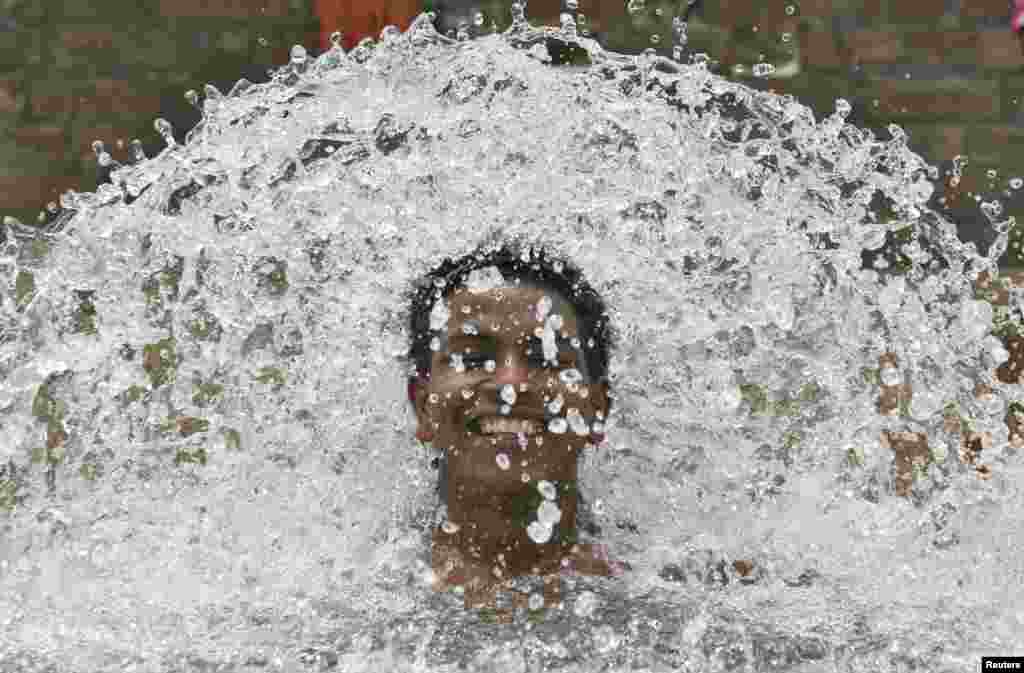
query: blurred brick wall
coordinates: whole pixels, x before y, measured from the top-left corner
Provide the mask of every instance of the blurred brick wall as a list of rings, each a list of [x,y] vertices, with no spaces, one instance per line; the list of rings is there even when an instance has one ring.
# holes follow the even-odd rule
[[[164,147],[152,125],[158,115],[172,122],[179,143],[201,115],[184,100],[184,91],[212,83],[225,93],[243,76],[255,82],[267,81],[266,69],[283,65],[293,44],[302,44],[318,55],[320,27],[313,0],[137,0],[127,3],[102,3],[91,0],[0,0],[0,212],[32,223],[45,204],[67,189],[94,191],[98,172],[91,142],[101,139],[116,160],[127,160],[127,142],[139,137],[150,157]],[[749,0],[706,0],[689,25],[690,47],[718,60],[718,73],[754,87],[792,94],[814,109],[819,118],[833,111],[835,98],[846,98],[854,107],[850,122],[874,129],[880,138],[888,138],[887,125],[895,121],[909,133],[911,147],[943,169],[956,154],[970,159],[951,217],[969,229],[985,227],[974,197],[1002,195],[1018,220],[1024,219],[1024,190],[1003,195],[1008,178],[1024,175],[1024,56],[1008,25],[1008,0],[851,0],[754,3]],[[653,2],[631,15],[623,0],[581,0],[582,28],[613,50],[635,54],[650,46],[666,56],[671,54],[673,5]],[[448,0],[449,6],[478,7],[485,15],[484,32],[494,23],[502,31],[511,23],[507,1]],[[562,0],[530,0],[525,11],[532,24],[557,25]],[[750,68],[762,58],[792,76],[753,77]],[[1003,263],[1022,264],[1013,247]]]
[[[1024,177],[1024,57],[1019,39],[1009,30],[1010,0],[781,0],[761,3],[748,0],[705,0],[689,24],[689,46],[719,62],[717,73],[759,89],[791,94],[814,110],[818,119],[833,112],[835,99],[844,98],[854,107],[848,122],[874,130],[879,139],[889,139],[888,125],[895,122],[907,132],[909,146],[945,173],[957,154],[970,159],[958,190],[948,190],[944,180],[937,185],[937,194],[953,193],[946,215],[958,224],[962,239],[979,241],[979,251],[988,250],[989,227],[977,206],[976,196],[988,201],[998,197],[1007,205],[1006,213],[1024,221],[1024,190],[1014,190],[1007,185],[1012,177]],[[649,34],[659,34],[658,53],[671,54],[671,11],[658,17],[649,2],[645,10],[610,29],[606,41],[612,50],[649,41]],[[796,73],[787,77],[755,77],[750,70],[763,57],[765,62]],[[1001,264],[1017,267],[1024,264],[1019,247],[1021,226],[1011,230],[1011,247]]]
[[[11,215],[31,225],[48,202],[57,202],[65,190],[94,191],[97,186],[97,161],[91,143],[100,139],[116,161],[128,161],[128,144],[134,137],[142,141],[147,156],[153,156],[165,147],[152,125],[157,116],[172,122],[179,143],[201,116],[183,97],[188,88],[201,92],[206,82],[216,85],[225,95],[242,76],[256,82],[268,81],[267,69],[285,64],[292,44],[317,45],[319,25],[309,10],[308,0],[137,0],[109,3],[87,0],[0,0],[0,189],[0,216]]]

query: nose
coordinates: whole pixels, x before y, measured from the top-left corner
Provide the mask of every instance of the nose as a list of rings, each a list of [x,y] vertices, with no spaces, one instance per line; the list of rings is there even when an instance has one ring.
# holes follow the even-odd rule
[[[514,384],[527,383],[529,372],[526,354],[517,352],[516,349],[504,349],[504,352],[500,353],[496,363],[495,380],[497,384]]]
[[[495,381],[499,384],[514,384],[526,383],[528,379],[528,369],[524,366],[511,366],[507,367],[498,367],[496,371]]]

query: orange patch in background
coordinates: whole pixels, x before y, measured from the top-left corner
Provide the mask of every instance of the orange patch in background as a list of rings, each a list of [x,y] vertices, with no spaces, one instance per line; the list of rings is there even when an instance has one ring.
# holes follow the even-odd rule
[[[394,25],[401,31],[405,32],[422,9],[418,0],[391,0],[387,2],[371,0],[314,0],[313,10],[320,22],[320,48],[325,51],[331,47],[330,37],[333,32],[338,31],[342,33],[342,45],[345,50],[351,50],[362,38],[369,37],[378,40],[381,32],[386,25]]]

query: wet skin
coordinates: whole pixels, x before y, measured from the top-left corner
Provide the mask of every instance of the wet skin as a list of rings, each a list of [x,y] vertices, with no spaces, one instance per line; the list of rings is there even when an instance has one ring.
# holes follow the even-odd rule
[[[575,545],[576,493],[559,488],[556,503],[562,514],[558,527],[559,537],[542,544],[532,541],[516,512],[524,498],[536,492],[538,479],[576,485],[578,455],[592,439],[590,433],[592,421],[603,421],[607,410],[607,388],[605,384],[568,383],[558,374],[576,367],[581,356],[573,351],[569,341],[577,336],[577,320],[568,303],[553,306],[549,314],[561,314],[562,326],[553,332],[560,339],[556,364],[544,363],[539,333],[552,323],[540,320],[536,308],[544,296],[559,298],[552,291],[524,286],[481,291],[456,290],[448,300],[447,345],[433,354],[430,382],[417,387],[415,400],[418,430],[432,434],[434,448],[447,448],[446,493],[449,525],[433,532],[432,557],[437,590],[463,585],[467,607],[494,604],[495,595],[514,577],[529,574],[546,576],[545,605],[558,602],[558,572],[568,564],[577,572],[605,575],[613,574],[608,562],[587,545]],[[501,416],[499,391],[510,384],[517,395],[507,418],[531,418],[543,429],[538,435],[526,436],[525,447],[515,435],[488,435],[466,422],[476,416]],[[580,435],[570,426],[562,433],[553,432],[545,421],[545,406],[560,395],[564,403],[555,415],[565,420],[574,408],[586,423],[586,434]],[[462,353],[464,370],[459,372],[450,355]],[[503,452],[509,459],[509,469],[502,469],[496,457]],[[462,326],[469,320],[479,334],[466,335]],[[486,360],[493,360],[493,371],[487,371]]]

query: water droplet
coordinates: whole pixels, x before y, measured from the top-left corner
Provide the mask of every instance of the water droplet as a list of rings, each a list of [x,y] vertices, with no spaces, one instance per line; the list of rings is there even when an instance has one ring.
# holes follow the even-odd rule
[[[550,420],[548,424],[548,430],[555,434],[564,434],[567,430],[567,421],[561,417],[557,417]]]
[[[551,538],[553,530],[551,526],[547,526],[538,521],[534,521],[528,525],[527,530],[529,538],[537,544],[544,544]]]
[[[781,34],[781,41],[784,43],[788,43],[790,42],[792,38],[792,34],[788,32],[785,32]]]
[[[793,5],[788,5],[785,10],[787,15],[789,16],[793,16],[796,12],[796,7]]]
[[[655,9],[655,15],[659,17],[663,16],[663,8],[659,7]]]
[[[588,618],[593,616],[598,606],[598,600],[594,592],[588,591],[584,591],[577,596],[574,605],[574,613],[577,617]]]
[[[575,434],[582,437],[590,434],[590,429],[577,408],[570,408],[567,412],[567,420],[570,427]]]
[[[652,33],[650,37],[650,41],[652,44],[656,44],[660,43],[660,35],[656,33]]]
[[[559,374],[559,379],[566,384],[579,384],[583,382],[583,378],[581,372],[573,367],[562,371]]]
[[[497,453],[496,456],[496,462],[500,469],[504,470],[508,470],[510,467],[510,459],[508,455],[504,453]]]
[[[521,474],[521,481],[524,483],[529,483],[530,479],[530,477],[528,473],[524,472],[522,473]]]
[[[429,321],[429,330],[436,331],[447,330],[450,313],[444,303],[439,301],[435,303],[431,310]]]
[[[517,395],[513,385],[509,384],[501,385],[500,393],[499,394],[501,399],[509,405],[514,405],[517,399]]]
[[[560,521],[562,513],[555,503],[550,500],[546,500],[540,504],[537,512],[538,522],[548,528],[552,527]]]
[[[473,22],[476,27],[479,27],[483,25],[485,18],[483,12],[477,11],[474,16],[474,20]]]
[[[154,127],[155,129],[165,142],[169,149],[178,146],[173,136],[173,126],[163,118],[157,118],[154,122]]]
[[[544,596],[540,593],[534,592],[530,594],[528,601],[528,605],[529,609],[534,611],[542,609],[544,606]]]
[[[1019,190],[1024,184],[1024,179],[1018,177],[1014,177],[1009,182],[1010,186],[1015,190]]]
[[[880,378],[883,385],[888,386],[899,385],[902,381],[902,376],[897,368],[893,367],[885,367],[881,369]]]
[[[996,179],[998,175],[997,171],[993,169],[990,169],[986,171],[986,173],[987,177],[992,180]]]

